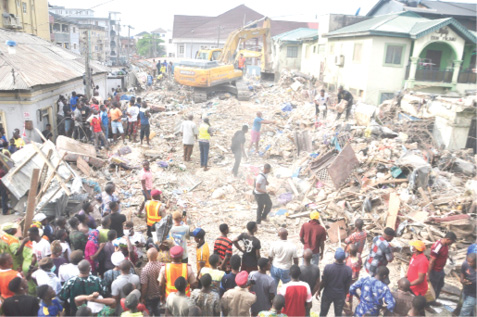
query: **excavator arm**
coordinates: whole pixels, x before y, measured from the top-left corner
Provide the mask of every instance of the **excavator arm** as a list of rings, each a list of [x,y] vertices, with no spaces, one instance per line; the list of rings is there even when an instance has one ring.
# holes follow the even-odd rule
[[[247,25],[231,33],[228,37],[218,61],[225,64],[233,64],[238,57],[237,55],[240,44],[250,39],[257,38],[262,38],[263,43],[261,57],[262,67],[262,71],[271,71],[271,47],[270,24],[270,19],[265,17],[250,23]],[[249,28],[249,27],[260,22],[263,21],[263,27]]]

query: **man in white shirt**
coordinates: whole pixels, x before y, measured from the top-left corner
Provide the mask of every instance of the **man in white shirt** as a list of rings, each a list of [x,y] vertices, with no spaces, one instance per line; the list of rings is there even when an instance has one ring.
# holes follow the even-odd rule
[[[71,251],[69,259],[70,258],[71,263],[67,263],[60,266],[58,272],[58,276],[60,280],[61,283],[65,283],[67,281],[71,278],[79,275],[78,263],[84,258],[82,250],[76,250],[72,252]]]
[[[328,93],[326,93],[324,89],[321,89],[319,94],[317,94],[314,100],[316,111],[316,121],[318,121],[320,110],[323,112],[323,119],[325,119],[327,114],[327,106],[329,101],[329,97]]]
[[[29,239],[32,243],[33,247],[33,251],[37,258],[37,261],[39,261],[43,258],[51,255],[50,243],[45,239],[44,239],[40,236],[39,229],[36,227],[31,227],[28,231],[28,235]]]
[[[186,121],[182,122],[180,129],[180,131],[182,134],[183,138],[184,154],[183,159],[184,157],[184,161],[190,161],[193,149],[194,143],[197,138],[198,134],[198,129],[196,125],[192,120],[193,120],[193,115],[189,115]]]
[[[143,250],[146,244],[146,241],[144,235],[138,232],[134,231],[133,222],[131,221],[126,221],[124,225],[123,230],[125,236],[129,236],[129,239],[132,245],[136,247],[136,251],[139,258],[146,256]]]
[[[283,284],[290,282],[290,269],[293,264],[298,265],[298,261],[297,248],[294,243],[287,240],[288,233],[285,228],[280,228],[278,231],[278,235],[280,240],[272,242],[270,249],[269,256],[272,266],[270,270],[271,275],[275,280],[277,286],[281,280]]]
[[[38,286],[44,285],[48,285],[52,287],[56,294],[60,293],[61,287],[60,279],[53,273],[56,268],[54,265],[53,260],[49,257],[45,257],[39,261],[39,269],[32,273],[32,278],[35,279]]]
[[[135,143],[137,134],[138,122],[139,109],[140,108],[135,105],[135,98],[131,96],[131,99],[127,109],[128,123],[128,131],[129,139],[134,141],[133,142]]]

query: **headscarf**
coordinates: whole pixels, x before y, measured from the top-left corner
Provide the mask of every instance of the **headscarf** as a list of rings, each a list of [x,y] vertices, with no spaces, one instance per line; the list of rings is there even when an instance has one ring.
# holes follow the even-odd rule
[[[92,241],[96,246],[99,246],[99,241],[98,243],[99,235],[99,230],[92,230],[89,232],[88,241]]]

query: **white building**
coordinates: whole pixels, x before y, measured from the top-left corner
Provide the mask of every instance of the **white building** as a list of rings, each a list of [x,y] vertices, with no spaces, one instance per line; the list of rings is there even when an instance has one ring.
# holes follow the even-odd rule
[[[0,29],[0,42],[4,43],[11,40],[16,42],[15,53],[10,53],[5,45],[0,46],[0,63],[4,66],[0,67],[0,125],[6,132],[7,137],[11,138],[14,129],[18,128],[21,132],[25,132],[26,140],[41,141],[34,129],[38,128],[42,132],[48,123],[52,125],[54,136],[57,136],[57,102],[59,95],[70,96],[72,91],[79,93],[84,93],[83,75],[85,71],[84,58],[41,38],[28,34]],[[91,63],[90,66],[93,70],[93,76],[94,84],[99,86],[101,96],[107,96],[106,83],[108,69],[96,63]]]
[[[162,28],[158,28],[158,29],[151,31],[151,34],[156,36],[162,40],[164,42],[160,45],[163,46],[167,57],[175,57],[175,46],[173,45],[172,38],[172,30],[168,29],[166,30]]]
[[[328,33],[324,35],[328,40],[324,49],[323,81],[332,88],[342,85],[358,99],[366,103],[376,105],[387,99],[392,98],[395,92],[405,88],[417,89],[435,93],[444,93],[448,91],[463,92],[468,89],[475,89],[476,75],[473,71],[475,67],[475,45],[477,41],[476,35],[468,30],[453,18],[447,18],[431,20],[420,16],[415,13],[406,11],[375,17]]]

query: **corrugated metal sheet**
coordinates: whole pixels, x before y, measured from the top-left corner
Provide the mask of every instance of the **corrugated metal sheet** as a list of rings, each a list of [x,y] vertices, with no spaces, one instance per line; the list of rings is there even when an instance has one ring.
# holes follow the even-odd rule
[[[82,77],[85,71],[84,61],[83,57],[53,44],[36,36],[20,32],[16,32],[0,29],[0,91],[6,91],[28,89],[42,85],[47,85],[59,83]],[[107,73],[110,69],[95,62],[90,63],[93,73]],[[15,54],[9,54],[5,43],[9,40],[14,40],[17,44]]]
[[[306,28],[300,28],[293,30],[277,35],[273,37],[273,40],[283,42],[300,42],[302,38],[305,38],[313,36],[318,35],[318,30],[314,29]]]

